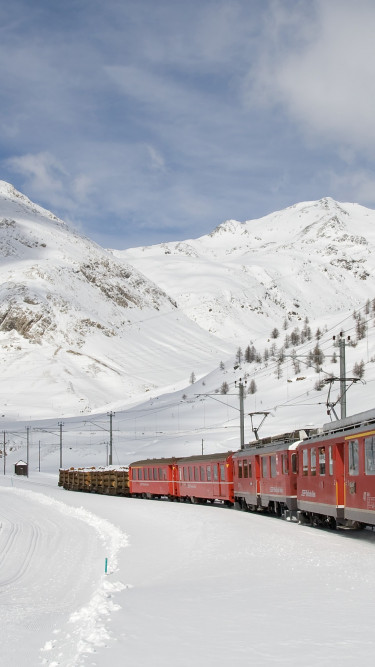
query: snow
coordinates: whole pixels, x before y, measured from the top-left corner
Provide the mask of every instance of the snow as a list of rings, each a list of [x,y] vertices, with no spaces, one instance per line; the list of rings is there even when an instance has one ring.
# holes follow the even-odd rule
[[[315,389],[316,381],[339,373],[339,364],[332,361],[333,337],[343,330],[356,343],[346,347],[347,374],[363,358],[366,380],[351,387],[347,395],[348,415],[373,408],[372,384],[375,380],[375,236],[375,212],[353,204],[340,204],[330,199],[301,203],[257,221],[227,221],[207,236],[184,242],[113,252],[103,250],[0,181],[0,308],[1,427],[0,464],[0,613],[3,620],[0,664],[78,667],[117,665],[190,667],[296,665],[373,665],[374,532],[325,532],[267,517],[216,507],[108,497],[64,491],[56,485],[60,456],[63,466],[106,466],[109,452],[109,410],[113,417],[113,463],[124,466],[147,457],[179,456],[239,449],[239,381],[256,380],[257,393],[245,395],[245,442],[253,438],[248,414],[255,411],[270,411],[259,435],[263,436],[325,423],[327,391]],[[296,373],[288,350],[279,368],[276,352],[266,360],[262,353],[274,343],[278,349],[297,326],[301,330],[308,315],[313,338],[294,347],[302,368]],[[325,360],[319,373],[304,360],[316,343],[314,335],[319,326]],[[253,343],[263,359],[257,363],[238,362],[236,351]],[[357,340],[353,309],[367,322],[366,336]],[[19,458],[29,463],[29,478],[12,474]],[[280,339],[270,338],[273,327],[280,329]],[[124,285],[130,298],[126,306],[122,305]],[[222,382],[228,382],[229,394],[220,394]],[[338,383],[330,398],[337,399]],[[197,382],[188,383],[193,371]]]
[[[54,475],[33,473],[29,479],[5,475],[0,480],[1,517],[0,522],[1,583],[0,610],[3,626],[0,663],[21,666],[39,665],[67,667],[121,665],[199,667],[289,664],[309,667],[333,664],[372,666],[375,643],[373,627],[375,572],[373,566],[375,535],[372,531],[323,531],[259,514],[249,514],[226,508],[120,498],[70,492],[59,488]],[[104,574],[105,557],[109,564],[108,576]]]

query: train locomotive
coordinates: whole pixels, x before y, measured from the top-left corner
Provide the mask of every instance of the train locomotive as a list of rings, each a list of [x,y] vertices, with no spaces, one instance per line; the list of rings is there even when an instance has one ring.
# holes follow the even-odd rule
[[[124,483],[124,467],[119,471],[122,481],[120,486],[116,481],[116,470],[111,469],[111,476],[107,486],[98,484],[92,488],[89,478],[96,479],[92,471],[82,471],[81,477],[70,470],[60,470],[59,485],[69,489],[124,495],[141,498],[166,498],[172,501],[186,501],[194,503],[220,503],[247,511],[265,511],[288,519],[315,526],[357,528],[375,525],[375,409],[326,424],[320,429],[307,429],[251,442],[238,451],[183,457],[139,460],[129,465],[127,484]]]

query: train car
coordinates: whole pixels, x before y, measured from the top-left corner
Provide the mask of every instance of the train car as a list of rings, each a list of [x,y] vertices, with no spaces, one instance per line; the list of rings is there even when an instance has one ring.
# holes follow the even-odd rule
[[[259,482],[260,478],[259,463],[259,456],[256,455],[255,448],[250,444],[233,455],[233,470],[234,492],[235,502],[244,510],[256,511],[259,504]]]
[[[299,469],[297,485],[298,507],[298,517],[300,522],[318,525],[357,527],[368,525],[375,525],[375,410],[371,410],[324,425],[320,434],[303,443],[299,448]]]
[[[130,495],[134,497],[150,498],[159,498],[165,496],[171,499],[177,498],[179,494],[178,487],[178,479],[177,458],[163,458],[161,459],[152,459],[142,460],[132,463],[129,467],[129,483]]]
[[[72,468],[59,470],[59,480],[58,485],[65,489],[77,491],[83,491],[93,493],[99,493],[107,495],[120,495],[125,496],[129,495],[128,466],[121,466],[117,468],[110,467]]]
[[[294,432],[259,440],[247,445],[233,456],[234,466],[234,489],[235,499],[242,508],[254,511],[258,509],[267,510],[280,516],[285,514],[290,518],[296,513],[297,507],[297,447],[300,441],[307,436],[307,431],[294,431]]]
[[[232,452],[193,456],[178,459],[179,495],[181,500],[189,500],[196,503],[219,500],[231,507],[234,503],[233,480],[233,473]]]

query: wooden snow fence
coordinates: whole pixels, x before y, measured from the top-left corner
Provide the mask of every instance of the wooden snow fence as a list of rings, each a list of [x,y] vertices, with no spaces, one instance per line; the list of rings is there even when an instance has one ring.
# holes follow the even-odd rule
[[[59,480],[58,485],[68,490],[80,491],[110,495],[117,495],[124,496],[129,495],[129,475],[127,466],[116,469],[108,468],[94,468],[72,468],[59,470]]]

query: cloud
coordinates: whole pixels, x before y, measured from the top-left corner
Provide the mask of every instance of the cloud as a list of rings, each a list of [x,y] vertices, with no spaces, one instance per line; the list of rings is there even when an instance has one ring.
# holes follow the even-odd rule
[[[310,141],[318,135],[331,142],[350,147],[354,150],[374,154],[375,144],[374,122],[375,102],[375,61],[374,56],[375,4],[370,0],[359,0],[355,3],[345,0],[315,0],[306,10],[306,3],[297,4],[295,13],[289,16],[279,3],[275,4],[274,22],[265,30],[268,38],[259,50],[257,62],[251,70],[246,89],[247,105],[253,105],[254,101],[282,106],[289,117],[298,123]]]
[[[67,0],[62,13],[55,3],[39,2],[36,7],[25,0],[17,0],[1,8],[0,77],[2,104],[0,111],[0,144],[1,176],[64,219],[80,222],[87,235],[123,238],[117,245],[138,244],[195,236],[210,231],[225,218],[250,219],[299,201],[331,195],[347,199],[346,192],[370,195],[370,188],[365,185],[372,163],[361,163],[361,151],[371,158],[373,148],[372,115],[374,84],[371,33],[374,23],[374,9],[368,1],[279,0],[193,0],[183,3],[172,0],[109,0],[105,3]]]

